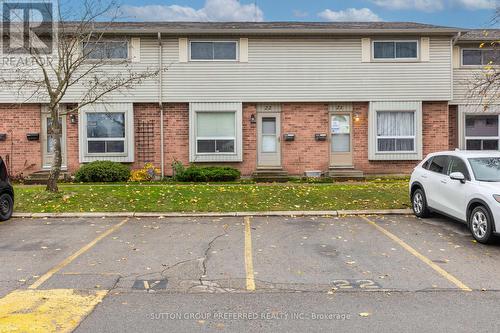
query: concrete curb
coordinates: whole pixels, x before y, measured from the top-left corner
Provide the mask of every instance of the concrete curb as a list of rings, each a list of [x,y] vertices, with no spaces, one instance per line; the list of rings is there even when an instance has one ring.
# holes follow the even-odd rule
[[[60,213],[14,213],[12,218],[91,218],[114,217],[233,217],[256,216],[270,217],[275,216],[344,216],[349,215],[353,216],[358,215],[407,215],[412,214],[412,209],[390,209],[388,210],[349,210],[327,211],[276,211],[254,212],[200,212],[196,213],[154,212],[104,212]]]

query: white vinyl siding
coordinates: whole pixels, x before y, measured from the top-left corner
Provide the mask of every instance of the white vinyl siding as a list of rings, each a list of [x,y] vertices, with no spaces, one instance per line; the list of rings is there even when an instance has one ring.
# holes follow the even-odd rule
[[[189,152],[190,150],[190,162],[237,162],[242,161],[242,151],[243,147],[242,132],[242,103],[236,103],[190,103],[189,111],[190,129]]]
[[[275,102],[279,101],[298,102],[339,101],[337,102],[404,100],[442,101],[451,99],[451,56],[450,37],[431,37],[429,42],[430,62],[362,62],[362,37],[356,37],[309,38],[301,37],[248,37],[248,62],[236,61],[203,61],[189,62],[181,57],[189,57],[182,50],[183,44],[188,48],[186,38],[163,38],[163,63],[165,67],[163,87],[163,102],[169,103],[210,102]],[[157,102],[159,97],[158,77],[153,77],[130,90],[124,90],[107,95],[103,102]],[[140,37],[140,62],[130,62],[128,68],[137,71],[158,68],[158,41],[156,37]],[[63,102],[77,102],[86,90],[80,86],[71,88]],[[100,69],[112,76],[123,75],[128,69],[122,65],[107,65]],[[4,88],[0,93],[0,103],[13,102],[23,98]]]
[[[108,160],[118,162],[134,162],[134,136],[133,113],[133,105],[130,103],[96,103],[82,108],[79,113],[79,141],[80,161],[81,163],[99,160]],[[114,120],[120,124],[124,121],[123,129],[113,125]],[[100,128],[99,121],[107,122]],[[105,115],[109,115],[106,119]]]
[[[368,136],[369,160],[418,160],[422,159],[422,103],[419,101],[409,102],[402,101],[398,102],[370,102],[369,117]],[[394,113],[392,117],[389,112]]]

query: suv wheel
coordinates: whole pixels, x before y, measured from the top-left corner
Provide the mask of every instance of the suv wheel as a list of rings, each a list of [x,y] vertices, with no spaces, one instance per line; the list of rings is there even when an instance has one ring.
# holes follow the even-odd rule
[[[414,192],[411,199],[412,199],[412,206],[414,213],[417,217],[423,218],[428,217],[430,213],[427,204],[426,197],[424,192],[421,188],[417,188]]]
[[[488,210],[483,206],[479,206],[474,208],[470,215],[469,220],[469,227],[471,232],[473,236],[478,242],[483,243],[489,243],[492,239],[492,224],[493,222]]]
[[[0,195],[0,221],[4,221],[10,218],[12,214],[13,210],[13,200],[12,198],[9,194],[5,193]]]

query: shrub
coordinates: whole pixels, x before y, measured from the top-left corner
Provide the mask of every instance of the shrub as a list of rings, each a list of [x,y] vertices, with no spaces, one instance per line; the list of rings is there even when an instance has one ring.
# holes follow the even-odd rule
[[[210,167],[201,167],[192,165],[180,172],[178,171],[175,177],[176,180],[184,182],[207,182],[211,181],[215,182],[226,181],[232,181],[237,180],[240,176],[240,171],[234,168],[230,167],[218,167],[214,166]]]
[[[158,178],[159,177],[161,172],[160,169],[153,167],[155,166],[151,163],[146,163],[142,169],[133,170],[131,173],[130,181],[152,181]]]
[[[76,182],[114,182],[127,181],[130,176],[130,171],[129,167],[123,164],[115,162],[107,161],[95,161],[84,165],[76,172],[75,177]]]

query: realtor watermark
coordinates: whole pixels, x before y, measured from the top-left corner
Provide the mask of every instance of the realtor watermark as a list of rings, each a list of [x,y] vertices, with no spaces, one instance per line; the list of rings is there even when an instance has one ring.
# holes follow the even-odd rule
[[[5,67],[10,66],[10,67],[31,66],[37,62],[50,63],[57,50],[57,5],[55,1],[49,0],[33,0],[29,1],[11,0],[3,0],[1,3],[2,26],[1,41],[2,58],[0,65]]]
[[[343,321],[353,319],[350,313],[305,312],[291,312],[273,311],[271,312],[184,312],[161,312],[147,313],[146,318],[150,320],[233,320],[243,320],[247,321],[252,320],[264,320],[269,321],[276,320],[280,320],[284,321],[289,320],[303,321],[310,320],[320,320]]]

